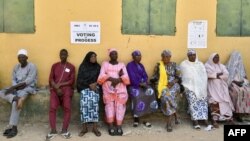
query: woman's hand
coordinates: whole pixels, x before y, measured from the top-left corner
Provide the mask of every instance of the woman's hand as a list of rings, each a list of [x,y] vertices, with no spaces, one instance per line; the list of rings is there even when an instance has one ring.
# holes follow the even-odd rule
[[[217,73],[217,79],[220,79],[220,76],[224,74],[222,73]]]
[[[96,83],[91,83],[89,86],[91,90],[96,91],[97,89],[97,83],[95,82]]]

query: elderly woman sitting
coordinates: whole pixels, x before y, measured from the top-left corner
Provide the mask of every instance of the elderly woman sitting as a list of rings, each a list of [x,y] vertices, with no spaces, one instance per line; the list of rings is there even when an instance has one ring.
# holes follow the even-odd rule
[[[198,122],[198,120],[204,120],[207,127],[206,126],[205,130],[211,130],[213,126],[208,124],[208,114],[207,93],[207,75],[205,67],[202,62],[198,61],[198,59],[196,56],[196,51],[192,49],[189,49],[187,54],[188,58],[188,60],[184,60],[180,65],[181,70],[182,74],[182,84],[185,88],[185,92],[184,92],[188,101],[189,109],[191,116],[191,120],[193,120],[194,129],[200,130],[200,126]]]
[[[167,125],[167,131],[170,132],[172,131],[172,125],[171,120],[174,114],[175,118],[175,124],[179,124],[176,113],[177,105],[175,98],[178,93],[180,93],[180,87],[179,83],[181,78],[180,77],[180,70],[178,66],[175,62],[170,61],[172,53],[168,50],[164,50],[161,55],[162,59],[162,60],[157,63],[154,72],[153,76],[151,80],[155,85],[155,86],[158,91],[158,99],[160,99],[161,110],[166,117]]]
[[[219,56],[217,53],[213,53],[209,58],[205,65],[208,77],[208,101],[211,112],[212,119],[214,128],[218,128],[219,127],[216,121],[219,121],[232,120],[232,111],[234,111],[234,109],[233,104],[229,95],[227,80],[228,78],[228,74],[229,74],[225,66],[219,62]]]
[[[243,114],[250,114],[250,87],[245,70],[242,58],[239,52],[238,51],[234,51],[231,55],[229,60],[227,64],[227,68],[229,72],[228,84],[229,86],[229,93],[231,97],[235,110],[235,116],[238,121],[242,121],[241,116],[243,116]]]

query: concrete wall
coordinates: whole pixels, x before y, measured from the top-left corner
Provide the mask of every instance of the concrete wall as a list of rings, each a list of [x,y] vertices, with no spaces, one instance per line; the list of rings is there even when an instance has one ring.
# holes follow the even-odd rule
[[[209,55],[213,52],[217,52],[220,54],[222,63],[226,62],[231,51],[237,49],[242,53],[248,76],[250,73],[249,53],[250,37],[216,37],[215,28],[216,30],[216,6],[217,0],[177,0],[176,17],[176,27],[177,31],[175,36],[155,36],[133,35],[121,35],[122,7],[122,0],[69,0],[65,1],[59,0],[35,0],[35,18],[36,32],[33,34],[12,34],[0,33],[0,62],[1,66],[0,71],[0,89],[11,84],[11,74],[13,67],[17,62],[16,52],[21,48],[26,48],[29,52],[29,61],[33,62],[37,65],[39,73],[39,86],[44,86],[48,85],[48,77],[51,65],[55,62],[59,60],[59,50],[65,48],[69,50],[69,60],[78,67],[86,53],[91,50],[95,51],[98,55],[98,61],[101,62],[107,58],[107,49],[113,47],[117,48],[119,52],[119,60],[123,61],[126,63],[131,60],[131,52],[135,49],[141,50],[143,57],[142,61],[145,65],[147,71],[150,77],[152,74],[154,65],[160,58],[160,54],[163,49],[169,49],[173,52],[172,61],[179,63],[186,58],[187,44],[187,29],[188,23],[192,20],[208,20],[208,48],[204,49],[197,49],[200,60],[204,62],[208,59]],[[97,45],[76,45],[70,43],[70,21],[100,21],[101,25],[101,43]]]
[[[35,95],[30,95],[28,99],[26,100],[22,110],[20,118],[20,122],[36,123],[37,122],[48,122],[49,118],[49,92],[46,88],[45,90],[41,90]],[[80,114],[79,103],[80,95],[76,92],[75,92],[72,99],[72,107],[71,118],[71,122],[76,123],[80,123]],[[11,107],[9,103],[0,99],[0,117],[1,121],[9,122],[9,119]],[[177,95],[178,109],[178,115],[179,113],[181,118],[184,118],[191,117],[186,114],[187,109],[187,102],[184,96]],[[99,108],[99,112],[100,120],[102,123],[104,120],[104,105],[102,101],[102,96],[99,103],[100,110]],[[151,116],[146,116],[146,118],[157,119],[163,119],[164,115],[158,110],[157,112],[150,115]],[[129,100],[127,103],[127,108],[126,113],[125,120],[129,120],[132,119],[131,109],[130,105],[131,105]],[[61,122],[63,117],[62,109],[61,106],[58,110],[57,119],[58,122]]]

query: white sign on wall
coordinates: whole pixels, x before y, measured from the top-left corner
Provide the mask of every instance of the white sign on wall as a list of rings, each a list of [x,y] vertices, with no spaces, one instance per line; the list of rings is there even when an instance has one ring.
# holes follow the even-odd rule
[[[188,48],[207,48],[207,20],[196,20],[189,22],[188,27]]]
[[[71,22],[71,43],[76,44],[100,44],[100,22]]]

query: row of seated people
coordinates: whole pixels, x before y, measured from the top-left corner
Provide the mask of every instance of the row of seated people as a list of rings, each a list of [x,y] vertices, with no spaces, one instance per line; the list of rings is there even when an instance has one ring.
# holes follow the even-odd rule
[[[88,124],[92,122],[93,126],[92,132],[97,136],[101,136],[101,132],[97,129],[97,124],[99,120],[99,110],[100,86],[102,86],[103,97],[103,101],[105,105],[105,119],[108,125],[108,131],[110,135],[123,135],[122,124],[126,108],[126,103],[129,97],[131,98],[132,109],[134,120],[134,127],[139,126],[139,118],[156,111],[159,107],[166,118],[166,128],[168,132],[172,131],[172,119],[174,116],[176,125],[179,121],[176,112],[177,108],[176,95],[182,91],[187,99],[189,107],[188,107],[194,127],[194,129],[201,129],[198,120],[204,120],[206,125],[206,130],[219,127],[216,121],[221,120],[233,121],[233,112],[238,118],[240,114],[250,113],[250,90],[242,60],[239,52],[233,52],[226,67],[219,62],[219,54],[215,53],[211,55],[205,65],[197,59],[195,50],[189,49],[187,55],[188,59],[181,62],[180,66],[170,60],[172,55],[169,50],[165,50],[161,53],[162,59],[156,64],[153,75],[150,80],[141,61],[141,55],[140,51],[133,51],[132,56],[133,60],[126,65],[118,61],[118,53],[116,49],[109,49],[110,61],[105,61],[99,66],[96,52],[88,52],[85,57],[79,68],[77,78],[77,89],[80,94],[80,115],[82,126],[79,136],[82,136],[88,132]],[[68,130],[71,112],[71,99],[73,95],[73,87],[75,80],[75,67],[67,61],[68,52],[65,48],[60,51],[60,57],[61,61],[56,63],[52,66],[49,79],[50,89],[50,99],[49,120],[51,131],[46,135],[46,140],[50,140],[57,134],[56,123],[56,113],[59,106],[63,107],[64,116],[62,129],[60,133],[64,138],[70,138],[71,134]],[[23,103],[29,94],[34,93],[37,80],[37,70],[34,64],[27,61],[28,57],[28,52],[24,49],[18,50],[18,58],[19,64],[14,67],[13,74],[13,79],[11,87],[4,89],[0,92],[0,97],[8,101],[12,104],[12,108],[9,125],[9,128],[4,131],[3,135],[9,138],[16,136],[18,131],[17,127],[19,116]],[[208,122],[208,109],[211,109],[212,121],[212,126]],[[145,121],[143,124],[147,127],[151,127],[151,123]]]

